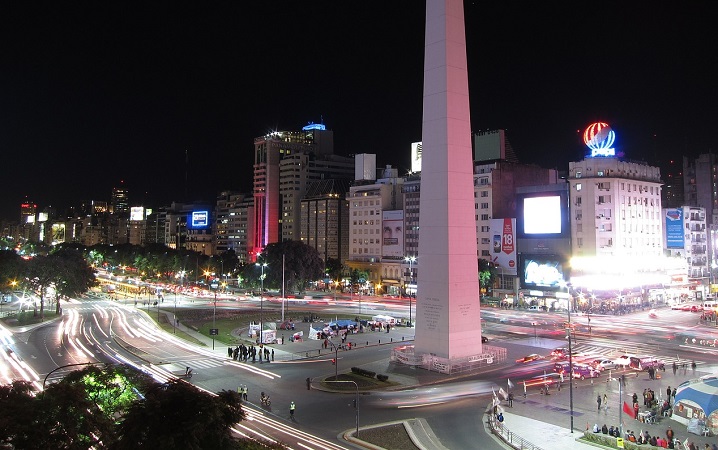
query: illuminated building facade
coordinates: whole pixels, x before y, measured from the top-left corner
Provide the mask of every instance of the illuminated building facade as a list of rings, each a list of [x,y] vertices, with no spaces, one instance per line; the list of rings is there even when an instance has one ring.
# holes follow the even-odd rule
[[[310,182],[327,178],[351,176],[354,170],[353,159],[333,155],[333,133],[320,124],[311,124],[298,131],[273,132],[255,139],[254,144],[255,153],[253,186],[254,206],[253,229],[255,230],[252,248],[254,259],[267,244],[289,239],[299,240],[299,219],[300,203]]]
[[[310,184],[304,197],[301,202],[300,225],[300,237],[302,242],[316,249],[325,264],[329,258],[336,259],[342,262],[348,257],[349,237],[349,203],[346,197],[349,190],[349,182],[345,179],[318,180]]]
[[[215,249],[215,254],[220,254],[230,250],[234,251],[240,263],[245,265],[249,260],[253,238],[253,229],[254,199],[251,194],[228,191],[224,191],[218,196],[216,207],[216,217],[214,229]]]

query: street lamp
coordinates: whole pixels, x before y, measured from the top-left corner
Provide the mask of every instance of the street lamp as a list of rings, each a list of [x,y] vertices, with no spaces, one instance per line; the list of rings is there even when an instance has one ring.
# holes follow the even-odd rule
[[[403,259],[409,263],[409,285],[413,285],[413,276],[412,265],[416,260],[416,256],[408,256]],[[412,325],[412,295],[405,289],[406,292],[409,296],[409,317],[408,326],[411,327]]]
[[[263,328],[263,284],[265,276],[264,272],[264,268],[269,264],[267,263],[261,263],[261,265],[259,262],[254,264],[261,267],[261,274],[260,279],[261,283],[260,294],[260,322],[259,339],[260,343],[263,343],[263,338],[262,334]],[[261,357],[260,360],[261,363]]]
[[[356,425],[356,433],[355,437],[359,439],[359,396],[358,383],[354,381],[350,380],[338,380],[325,380],[326,383],[351,383],[355,385],[356,391],[355,405]]]
[[[569,370],[570,378],[569,382],[570,412],[570,432],[573,433],[574,424],[573,409],[573,373],[572,350],[571,327],[571,301],[570,288],[569,284],[562,280],[560,286],[566,288],[567,298],[567,302],[568,320],[566,330],[566,336],[568,340],[569,360]]]

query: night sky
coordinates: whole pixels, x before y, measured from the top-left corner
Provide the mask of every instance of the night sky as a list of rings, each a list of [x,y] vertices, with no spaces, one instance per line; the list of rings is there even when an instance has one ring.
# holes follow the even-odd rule
[[[174,201],[213,200],[219,190],[251,190],[254,138],[272,130],[297,130],[309,122],[322,122],[334,132],[336,154],[377,153],[379,165],[392,164],[403,173],[409,169],[410,142],[421,140],[423,65],[424,1],[414,0],[352,1],[254,1],[220,2],[5,2],[0,8],[0,145],[2,152],[0,218],[18,220],[20,203],[27,197],[42,208],[51,205],[61,209],[84,200],[109,200],[111,188],[123,181],[133,205],[160,206]],[[480,2],[467,0],[465,8],[473,132],[504,127],[521,161],[562,169],[585,154],[580,134],[590,122],[607,121],[617,133],[616,147],[629,158],[657,165],[667,158],[701,154],[716,148],[712,138],[718,117],[718,36],[711,2]]]

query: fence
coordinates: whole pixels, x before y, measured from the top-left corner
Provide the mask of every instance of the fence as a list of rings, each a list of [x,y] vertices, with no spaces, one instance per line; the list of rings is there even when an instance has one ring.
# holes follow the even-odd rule
[[[493,411],[493,405],[489,404],[485,412],[488,418],[488,424],[491,432],[511,447],[518,450],[543,450],[543,449],[522,438],[522,437],[510,431],[503,423],[498,421]]]
[[[505,348],[483,345],[483,353],[478,355],[467,357],[452,359],[443,358],[433,355],[424,355],[416,354],[413,345],[403,345],[405,346],[395,347],[392,351],[391,360],[400,362],[404,364],[417,366],[430,371],[448,374],[454,374],[472,371],[506,361],[507,356],[507,351]]]

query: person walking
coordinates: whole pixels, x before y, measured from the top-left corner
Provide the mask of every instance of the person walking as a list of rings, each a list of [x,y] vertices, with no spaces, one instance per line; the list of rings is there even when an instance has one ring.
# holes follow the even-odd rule
[[[696,363],[694,359],[691,364],[692,371],[695,376],[696,367]]]
[[[666,391],[667,395],[667,399],[669,403],[671,398],[672,390],[670,386],[669,385]]]
[[[677,365],[675,361],[674,361],[672,365],[672,368],[674,376],[676,375],[677,367]]]
[[[243,388],[243,397],[246,402],[248,399],[248,389],[247,385],[244,385]]]
[[[676,392],[677,394],[677,389],[674,387],[672,391],[673,402],[674,401],[675,403]]]
[[[290,412],[290,417],[293,421],[294,418],[294,415],[296,406],[294,402],[292,401],[290,404],[289,408]]]
[[[603,397],[603,403],[606,413],[608,409],[608,403],[607,394],[604,394]]]
[[[597,397],[597,405],[598,405],[597,409],[600,413],[601,408],[602,400],[600,393]]]
[[[512,392],[511,391],[508,395],[508,405],[509,407],[513,407],[513,404],[514,396]]]

